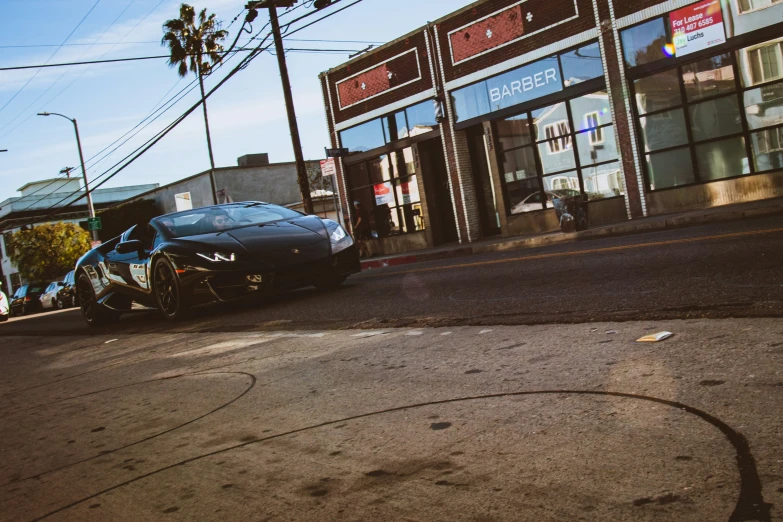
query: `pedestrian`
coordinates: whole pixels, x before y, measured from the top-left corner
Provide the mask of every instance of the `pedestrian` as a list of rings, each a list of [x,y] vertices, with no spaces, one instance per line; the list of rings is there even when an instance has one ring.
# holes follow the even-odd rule
[[[359,248],[360,257],[370,257],[370,251],[368,242],[371,238],[371,230],[369,218],[369,214],[359,200],[354,201],[354,206],[356,219],[353,225],[354,234],[354,238]]]

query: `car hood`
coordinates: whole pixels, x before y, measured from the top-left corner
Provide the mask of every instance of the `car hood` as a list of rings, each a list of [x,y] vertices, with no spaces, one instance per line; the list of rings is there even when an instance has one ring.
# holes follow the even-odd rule
[[[296,219],[276,222],[260,225],[253,225],[215,233],[204,234],[176,239],[181,244],[205,252],[218,251],[228,253],[242,253],[259,254],[310,246],[321,242],[328,241],[328,234],[325,227],[319,218],[312,216],[308,216]]]

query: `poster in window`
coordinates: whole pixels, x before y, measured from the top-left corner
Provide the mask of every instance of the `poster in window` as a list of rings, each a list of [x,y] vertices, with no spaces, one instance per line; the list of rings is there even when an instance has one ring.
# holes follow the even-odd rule
[[[676,57],[683,56],[725,43],[726,39],[720,0],[706,0],[670,13],[670,21]]]
[[[402,199],[402,204],[411,204],[410,186],[410,182],[404,182],[400,184]]]
[[[385,204],[394,205],[394,197],[392,191],[392,186],[390,182],[383,183],[374,185],[374,190],[376,207]]]

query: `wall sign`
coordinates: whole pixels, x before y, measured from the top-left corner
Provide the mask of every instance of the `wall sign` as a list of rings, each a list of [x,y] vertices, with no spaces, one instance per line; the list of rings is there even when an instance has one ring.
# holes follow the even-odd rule
[[[367,100],[415,82],[421,79],[421,69],[418,54],[418,47],[405,52],[335,83],[339,107],[342,110]]]
[[[683,56],[715,46],[726,42],[726,39],[720,0],[706,0],[670,13],[670,21],[676,56]]]
[[[577,18],[579,14],[576,0],[522,0],[510,6],[452,31],[448,33],[452,64],[456,65],[501,47],[532,36],[553,27]]]

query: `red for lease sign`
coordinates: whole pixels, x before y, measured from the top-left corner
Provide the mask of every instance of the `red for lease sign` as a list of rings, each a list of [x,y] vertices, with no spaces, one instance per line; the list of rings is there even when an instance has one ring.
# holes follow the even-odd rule
[[[724,43],[726,39],[720,0],[705,0],[670,13],[670,21],[676,55],[682,56]]]

